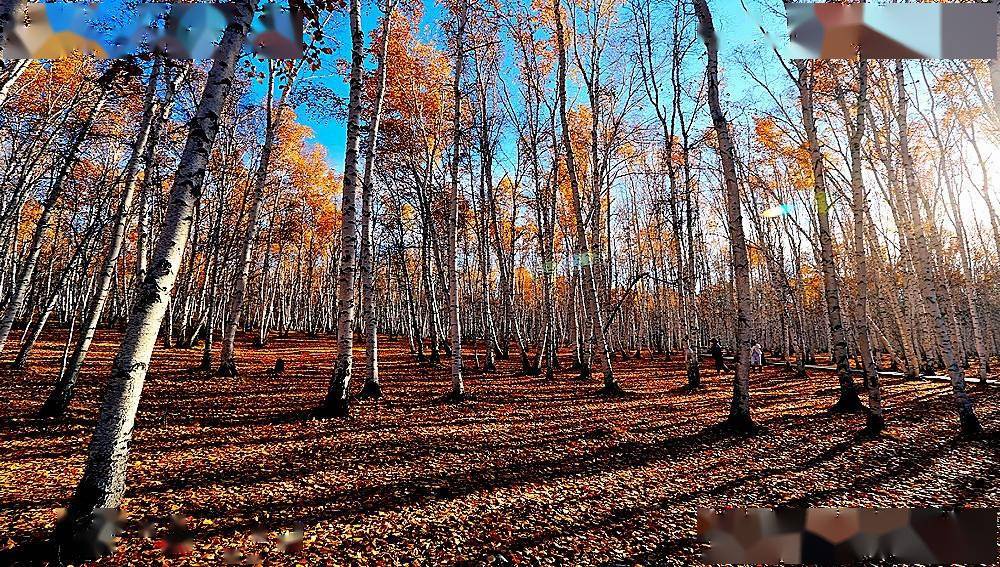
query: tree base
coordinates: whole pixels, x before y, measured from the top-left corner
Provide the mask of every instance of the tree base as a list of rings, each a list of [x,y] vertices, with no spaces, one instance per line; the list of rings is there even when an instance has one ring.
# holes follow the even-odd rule
[[[862,403],[856,391],[856,390],[847,392],[841,391],[840,399],[829,409],[830,412],[840,414],[849,414],[866,412],[867,408]]]
[[[627,393],[620,386],[617,382],[613,382],[604,386],[597,392],[597,396],[607,398],[622,398],[627,396]]]
[[[442,397],[442,402],[448,404],[459,404],[469,400],[472,398],[465,392],[457,392],[453,391]]]
[[[215,374],[220,377],[234,378],[238,376],[238,370],[235,361],[232,359],[226,361],[221,364]]]
[[[759,427],[752,419],[749,415],[742,414],[738,415],[731,415],[723,422],[719,425],[722,429],[731,433],[740,434],[753,434],[759,431]]]
[[[578,368],[579,372],[577,378],[580,380],[587,380],[591,378],[592,372],[590,367],[585,365],[580,365]]]
[[[863,437],[872,438],[878,437],[881,434],[885,427],[885,421],[884,416],[875,414],[869,411],[867,417],[866,426],[861,433]]]
[[[349,417],[349,399],[343,399],[341,400],[327,401],[324,405],[316,409],[312,412],[312,416],[319,419],[336,418],[345,418]]]
[[[54,534],[54,549],[57,565],[76,564],[86,561],[93,561],[115,553],[115,539],[120,531],[118,510],[109,509],[98,509],[82,517],[76,515],[71,511],[57,523]]]
[[[45,403],[39,411],[37,417],[44,419],[57,419],[63,417],[65,414],[68,406],[50,399],[45,402]]]
[[[965,439],[977,439],[983,436],[984,431],[977,417],[973,412],[960,414],[961,428],[961,437]]]
[[[366,382],[362,390],[357,397],[360,399],[379,399],[382,397],[382,393],[380,383],[376,382]]]

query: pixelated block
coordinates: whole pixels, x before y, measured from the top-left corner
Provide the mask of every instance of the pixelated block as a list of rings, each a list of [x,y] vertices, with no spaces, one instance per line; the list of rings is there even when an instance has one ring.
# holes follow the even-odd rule
[[[944,59],[997,58],[996,34],[998,17],[996,6],[990,3],[868,3],[847,4],[827,3],[791,3],[785,5],[790,43],[787,54],[793,59],[849,59],[860,56],[870,59]]]
[[[897,563],[944,564],[995,564],[997,559],[997,509],[966,509],[948,510],[932,508],[909,509],[803,508],[738,508],[722,510],[700,509],[697,516],[697,533],[709,546],[703,557],[704,563],[773,564],[852,564],[866,560],[890,560]]]
[[[208,59],[213,57],[226,27],[233,14],[232,5],[225,3],[143,3],[121,15],[105,4],[55,3],[32,3],[27,6],[26,18],[17,18],[4,51],[4,60],[64,58],[77,51],[105,59],[156,52],[164,56],[179,59]],[[256,14],[244,49],[266,59],[295,59],[303,56],[303,24],[301,15],[287,6],[267,3]]]

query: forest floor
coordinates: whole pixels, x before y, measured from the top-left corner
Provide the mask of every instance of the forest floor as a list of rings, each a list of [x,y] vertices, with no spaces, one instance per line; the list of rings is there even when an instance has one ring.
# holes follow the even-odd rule
[[[467,360],[467,389],[474,399],[454,406],[441,403],[449,382],[448,369],[417,364],[399,341],[382,341],[382,401],[356,401],[349,420],[313,420],[308,413],[323,399],[331,369],[333,339],[296,336],[274,339],[265,351],[244,347],[239,379],[214,378],[187,372],[200,361],[200,350],[157,350],[145,388],[133,441],[124,511],[127,518],[118,553],[99,564],[217,565],[224,562],[290,565],[343,564],[691,564],[704,551],[695,534],[695,510],[700,507],[747,506],[1000,506],[1000,459],[995,439],[960,441],[948,383],[885,379],[886,434],[875,441],[857,437],[865,418],[827,413],[836,398],[836,378],[821,372],[799,381],[787,370],[773,367],[751,377],[753,415],[763,429],[751,437],[735,437],[711,426],[725,419],[732,377],[705,369],[703,390],[686,392],[682,363],[657,357],[617,362],[616,374],[630,396],[613,400],[595,396],[598,380],[581,381],[565,370],[552,381],[516,375],[514,356],[495,373],[481,374],[471,354]],[[31,418],[48,393],[63,352],[59,335],[39,345],[29,370],[19,374],[0,366],[0,551],[0,564],[13,559],[49,534],[81,472],[103,382],[119,337],[100,332],[67,421],[55,425]],[[988,431],[1000,430],[1000,389],[972,390],[978,413]],[[287,371],[278,377],[266,372],[280,356]]]

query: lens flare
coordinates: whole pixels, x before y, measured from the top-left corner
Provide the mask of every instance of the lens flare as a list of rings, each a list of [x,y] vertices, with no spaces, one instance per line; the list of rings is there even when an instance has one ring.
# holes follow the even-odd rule
[[[793,206],[790,204],[782,204],[770,208],[763,211],[761,214],[763,217],[772,218],[783,216],[793,213]]]

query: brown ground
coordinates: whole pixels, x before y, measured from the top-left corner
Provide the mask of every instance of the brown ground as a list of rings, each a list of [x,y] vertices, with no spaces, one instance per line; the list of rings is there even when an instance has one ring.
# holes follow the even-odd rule
[[[567,371],[553,381],[513,375],[511,361],[494,374],[480,375],[470,355],[468,389],[476,399],[456,406],[439,402],[448,385],[447,369],[417,365],[397,341],[383,341],[383,402],[357,402],[349,420],[313,420],[307,414],[323,398],[330,370],[332,339],[276,339],[267,350],[244,350],[240,380],[207,378],[184,371],[198,363],[200,350],[158,350],[146,385],[133,445],[126,502],[127,524],[118,553],[100,564],[160,564],[173,513],[188,517],[194,544],[189,554],[166,560],[170,565],[221,564],[229,550],[269,564],[517,563],[538,564],[690,564],[702,550],[694,535],[694,512],[697,507],[803,505],[856,506],[1000,506],[1000,460],[993,441],[956,441],[957,422],[946,383],[886,381],[887,436],[875,441],[855,439],[864,417],[832,415],[823,410],[835,401],[835,379],[823,374],[802,382],[775,368],[751,377],[754,415],[765,431],[750,438],[728,436],[711,427],[727,413],[730,380],[705,371],[706,390],[686,394],[680,363],[645,359],[618,363],[617,373],[631,397],[620,401],[594,397],[598,382],[579,382]],[[0,367],[0,549],[23,551],[27,543],[47,536],[80,473],[102,383],[114,354],[115,338],[100,334],[68,421],[58,425],[31,419],[48,392],[62,348],[56,335],[36,351],[31,370],[21,375]],[[975,394],[978,415],[989,430],[999,429],[1000,390]],[[297,528],[305,532],[301,546],[283,547],[281,539]],[[289,365],[281,378],[264,373],[279,356]]]

